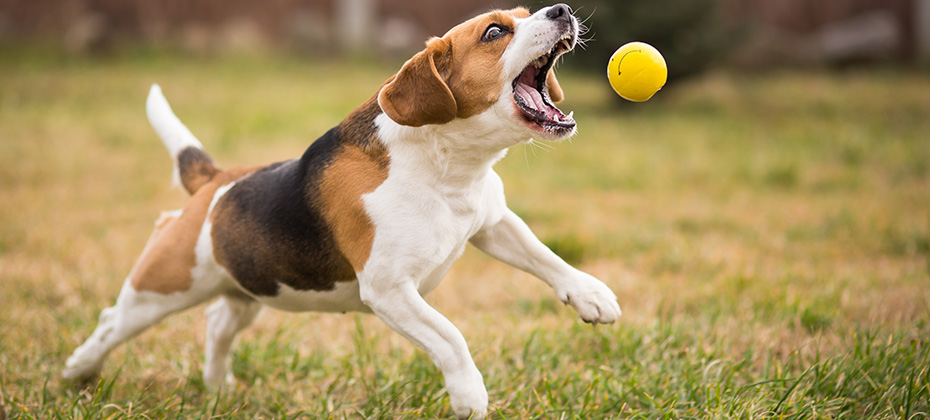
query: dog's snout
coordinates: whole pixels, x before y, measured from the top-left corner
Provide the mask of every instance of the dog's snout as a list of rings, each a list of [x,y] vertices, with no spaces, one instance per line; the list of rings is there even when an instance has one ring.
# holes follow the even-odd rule
[[[546,16],[550,19],[555,20],[559,20],[570,21],[572,12],[571,8],[567,5],[563,3],[559,3],[550,7],[546,12]]]

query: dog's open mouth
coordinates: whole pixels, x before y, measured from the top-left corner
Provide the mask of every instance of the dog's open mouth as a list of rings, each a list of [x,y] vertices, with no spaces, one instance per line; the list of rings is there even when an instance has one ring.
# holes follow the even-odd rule
[[[572,130],[576,124],[571,113],[567,115],[553,105],[547,89],[546,82],[549,71],[559,56],[572,49],[572,33],[566,33],[552,48],[549,52],[530,62],[513,82],[514,99],[525,120],[543,130],[558,133],[562,133]]]

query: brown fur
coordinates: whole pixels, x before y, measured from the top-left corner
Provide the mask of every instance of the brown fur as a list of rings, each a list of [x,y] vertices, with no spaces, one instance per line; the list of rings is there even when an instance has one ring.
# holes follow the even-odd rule
[[[386,179],[388,174],[386,155],[372,157],[355,146],[346,146],[338,157],[323,173],[320,191],[323,206],[322,210],[324,218],[331,227],[338,247],[352,265],[356,272],[362,270],[368,259],[374,238],[374,227],[364,207],[362,195],[370,193]]]
[[[212,235],[214,247],[214,255],[218,263],[227,269],[246,290],[257,295],[276,295],[281,282],[297,290],[331,290],[336,282],[354,279],[355,273],[347,259],[338,250],[329,227],[322,224],[323,220],[319,210],[310,205],[303,191],[306,185],[301,178],[278,178],[283,173],[294,175],[301,164],[296,159],[271,165],[240,181],[217,204],[214,210]]]
[[[483,43],[481,39],[488,26],[494,23],[513,29],[515,25],[515,18],[524,18],[530,16],[529,10],[518,8],[507,11],[497,11],[471,19],[453,28],[441,38],[433,38],[427,44],[427,48],[410,59],[395,76],[386,83],[378,98],[379,105],[391,119],[402,125],[415,126],[446,123],[455,118],[467,118],[485,111],[497,101],[502,87],[500,77],[502,70],[500,59],[513,34],[505,34],[507,38]],[[561,101],[563,95],[554,74],[550,70],[547,80],[547,85],[552,101]]]
[[[376,135],[377,128],[374,123],[375,118],[382,113],[378,103],[378,99],[376,94],[354,109],[338,127],[337,131],[339,138],[349,143],[356,145],[369,154],[380,156],[387,160],[387,152],[383,145]]]
[[[246,290],[257,295],[276,295],[281,284],[300,290],[332,290],[337,282],[353,280],[367,261],[374,235],[372,223],[364,209],[361,196],[377,187],[387,175],[388,157],[385,148],[376,137],[375,117],[382,112],[372,97],[349,115],[342,123],[313,142],[301,158],[271,165],[240,181],[218,202],[213,214],[213,231],[214,254],[218,263],[225,267]]]
[[[372,97],[353,111],[338,128],[338,136],[347,143],[331,164],[323,172],[319,188],[320,206],[324,217],[331,228],[338,246],[356,272],[361,271],[368,259],[374,238],[374,226],[368,215],[361,197],[377,188],[387,177],[390,159],[383,144],[376,138],[374,120],[381,112],[376,97]]]
[[[467,118],[483,112],[495,103],[500,95],[502,66],[500,59],[513,34],[504,35],[508,38],[489,42],[482,42],[481,39],[488,26],[494,23],[513,29],[515,25],[515,18],[525,18],[531,15],[526,9],[518,8],[512,10],[494,12],[471,19],[451,29],[443,38],[449,40],[452,46],[449,56],[443,64],[441,72],[447,77],[447,82],[456,100],[458,118]]]
[[[483,15],[458,25],[442,37],[429,40],[427,48],[413,57],[382,87],[381,91],[350,114],[337,128],[323,136],[300,160],[279,163],[260,169],[241,169],[222,173],[201,150],[189,147],[179,155],[182,182],[187,189],[195,193],[179,218],[165,218],[157,227],[131,276],[133,288],[165,293],[187,290],[192,282],[190,272],[196,263],[194,250],[208,207],[217,189],[246,175],[256,173],[236,185],[216,207],[213,217],[214,256],[219,264],[227,268],[248,291],[261,295],[275,295],[280,282],[300,290],[330,290],[337,281],[351,280],[367,263],[374,238],[374,227],[360,197],[375,190],[387,178],[389,163],[387,151],[375,137],[374,118],[382,111],[398,123],[413,126],[444,123],[456,118],[467,118],[485,111],[496,102],[501,90],[501,56],[512,38],[482,41],[483,33],[492,22],[514,30],[516,17],[529,17],[528,10],[520,8]],[[558,102],[564,96],[551,70],[546,81],[551,100]],[[299,184],[304,195],[293,194]]]
[[[219,173],[208,183],[197,190],[185,206],[180,216],[175,217],[164,212],[156,223],[155,228],[142,254],[130,273],[130,284],[136,291],[148,291],[164,294],[187,291],[193,282],[191,271],[196,265],[195,247],[210,204],[217,189],[255,170],[253,169],[239,169]]]
[[[380,106],[391,119],[403,125],[418,127],[428,124],[444,124],[456,118],[456,101],[452,93],[437,70],[436,61],[441,60],[449,49],[448,41],[436,37],[427,44],[427,48],[416,55],[407,62],[393,79],[381,91],[379,98]]]
[[[191,283],[190,270],[194,267],[193,253],[189,253],[191,258],[183,258],[187,255],[180,255],[181,260],[173,260],[171,264],[163,267],[158,265],[160,256],[165,253],[164,244],[171,242],[184,242],[184,238],[180,238],[183,232],[176,227],[167,236],[163,235],[167,226],[177,226],[178,215],[164,211],[155,224],[154,230],[149,238],[141,255],[134,266],[129,275],[131,286],[138,291],[150,291],[164,294],[187,290]],[[171,240],[158,242],[167,237],[171,237]],[[154,250],[158,244],[158,251]]]
[[[216,167],[210,157],[201,149],[194,147],[187,147],[180,152],[177,158],[181,181],[182,184],[189,194],[193,194],[223,170]]]

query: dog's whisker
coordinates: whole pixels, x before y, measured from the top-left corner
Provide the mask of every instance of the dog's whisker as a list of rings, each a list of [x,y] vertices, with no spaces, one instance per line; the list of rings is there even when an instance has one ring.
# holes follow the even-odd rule
[[[538,158],[538,156],[536,152],[538,148],[537,144],[535,140],[532,140],[529,144],[531,147],[531,151],[533,152],[534,158]]]
[[[566,115],[555,106],[546,86],[553,68],[575,40],[583,49],[589,41],[588,17],[578,25],[569,7],[558,3],[526,17],[522,9],[494,12],[451,29],[448,36],[433,38],[378,91],[375,101],[368,101],[312,143],[300,157],[267,165],[224,170],[214,164],[204,147],[174,113],[157,85],[151,87],[145,108],[149,121],[171,155],[176,180],[194,197],[182,209],[161,214],[148,245],[127,278],[114,305],[102,311],[95,332],[65,361],[64,377],[79,380],[95,377],[112,349],[175,312],[223,295],[208,307],[203,383],[213,389],[232,377],[229,353],[237,334],[256,319],[263,305],[289,311],[372,312],[400,334],[423,348],[447,380],[456,381],[447,391],[457,419],[486,419],[489,394],[458,330],[424,300],[425,293],[436,287],[469,242],[499,260],[548,281],[561,301],[574,307],[584,321],[595,324],[612,323],[622,314],[615,295],[604,283],[578,270],[565,270],[567,263],[547,248],[506,204],[501,180],[491,167],[506,155],[506,150],[522,145],[525,164],[530,167],[528,155],[554,151],[556,142],[578,132],[572,111]],[[474,82],[464,96],[458,87],[435,82],[439,74],[458,74]],[[461,60],[433,60],[454,52]],[[516,25],[517,19],[530,19],[539,25]],[[478,68],[462,63],[497,63]],[[535,41],[548,38],[548,46]],[[466,117],[461,110],[475,110]]]
[[[529,169],[529,161],[527,153],[526,154],[527,147],[525,144],[522,149],[523,149],[524,158],[527,169]]]
[[[586,24],[591,20],[596,12],[597,8],[596,5],[591,13],[585,18],[579,20],[579,26],[580,34],[586,33],[589,28]],[[582,10],[585,6],[580,6],[575,12]],[[583,30],[581,29],[583,26]]]
[[[535,139],[532,143],[533,145],[543,151],[549,152],[555,149],[555,146],[551,145],[551,144],[536,140]]]
[[[583,49],[587,50],[587,43],[596,40],[592,37],[584,37],[592,30],[587,24],[593,17],[597,9],[596,6],[593,11],[584,19],[579,19],[578,26],[578,36],[576,41],[576,45]],[[582,10],[584,6],[577,8],[576,12]]]
[[[584,50],[586,50],[588,46],[587,44],[592,41],[596,41],[596,40],[593,36],[591,37],[585,38],[579,37],[576,42],[576,46]]]

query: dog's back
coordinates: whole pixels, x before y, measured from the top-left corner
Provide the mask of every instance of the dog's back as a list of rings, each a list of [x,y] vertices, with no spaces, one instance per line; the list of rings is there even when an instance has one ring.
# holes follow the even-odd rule
[[[150,245],[162,252],[144,253],[139,264],[151,268],[153,278],[147,275],[148,270],[137,270],[135,283],[153,290],[167,288],[153,283],[187,284],[197,279],[166,279],[157,268],[163,265],[159,254],[176,261],[183,252],[189,270],[195,265],[195,248],[201,225],[207,222],[214,258],[245,291],[257,296],[276,296],[281,285],[297,290],[332,290],[337,282],[355,280],[355,273],[363,268],[373,235],[373,228],[362,206],[361,196],[375,189],[387,176],[388,160],[386,150],[377,138],[374,119],[381,111],[373,97],[361,105],[340,124],[312,143],[300,158],[256,168],[220,170],[202,148],[202,144],[174,114],[158,86],[153,84],[147,102],[147,111],[150,122],[174,159],[175,180],[194,196],[177,218],[183,221],[176,225],[174,217],[164,218]],[[164,234],[169,233],[173,241],[156,240]]]
[[[531,14],[525,9],[491,11],[460,24],[440,38],[433,38],[370,98],[343,121],[312,144],[300,158],[263,167],[222,170],[215,165],[189,130],[177,119],[156,85],[152,87],[147,104],[149,119],[175,161],[175,180],[193,195],[183,210],[165,213],[113,306],[104,310],[93,334],[67,360],[66,378],[88,378],[99,372],[106,355],[117,345],[170,314],[219,296],[209,307],[203,382],[211,387],[231,378],[229,350],[237,333],[254,319],[263,303],[286,311],[370,311],[428,353],[443,373],[453,410],[460,419],[486,417],[488,394],[460,331],[422,298],[436,287],[469,242],[492,256],[547,281],[561,301],[574,307],[586,323],[613,323],[621,313],[613,292],[599,280],[570,266],[545,246],[506,204],[502,182],[492,168],[509,147],[535,138],[561,140],[576,133],[575,120],[554,105],[563,95],[551,69],[558,57],[575,46],[579,29],[568,5],[556,4]]]
[[[225,195],[213,213],[212,233],[217,261],[229,271],[241,287],[256,296],[276,296],[281,284],[296,290],[332,290],[338,281],[355,281],[355,273],[363,269],[373,238],[373,227],[364,209],[362,195],[372,191],[386,178],[388,166],[386,151],[374,136],[377,104],[369,100],[346,118],[340,125],[330,130],[311,144],[301,158],[272,165],[238,181]]]

